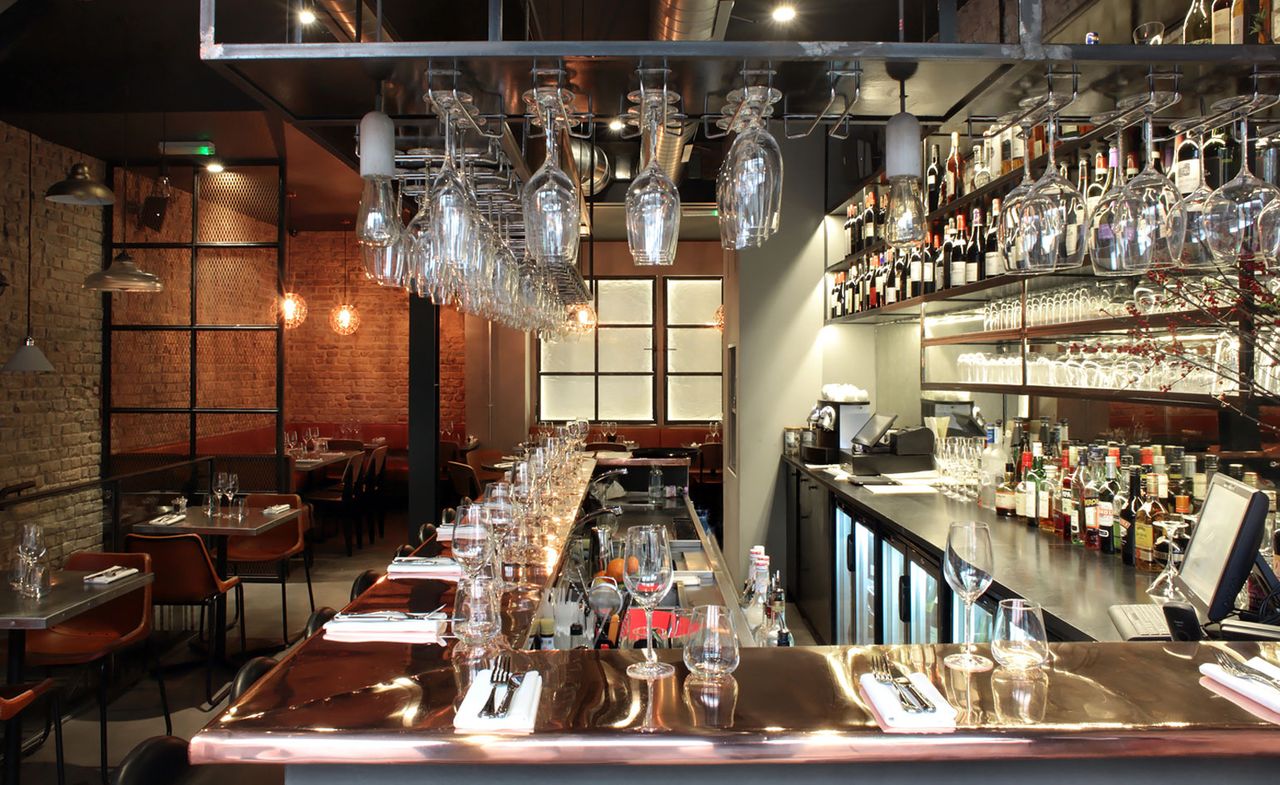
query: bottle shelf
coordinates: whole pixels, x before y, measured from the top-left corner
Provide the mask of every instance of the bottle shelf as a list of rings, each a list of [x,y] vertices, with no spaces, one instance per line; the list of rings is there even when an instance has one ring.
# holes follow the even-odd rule
[[[980,280],[976,282],[898,301],[892,304],[827,319],[826,324],[849,324],[882,321],[891,316],[896,320],[907,316],[915,318],[920,316],[920,307],[927,303],[942,302],[952,302],[963,305],[965,296],[1005,286],[1019,286],[1023,280],[1021,276],[1001,275]]]
[[[972,332],[963,334],[922,338],[922,346],[1015,343],[1025,339],[1030,340],[1090,335],[1141,328],[1148,329],[1163,329],[1169,327],[1207,327],[1220,325],[1224,321],[1234,318],[1230,311],[1221,309],[1208,311],[1186,311],[1130,316],[1108,317],[1069,322],[996,330]]]
[[[888,247],[886,241],[879,240],[871,245],[857,252],[847,255],[842,259],[829,265],[826,269],[826,273],[833,273],[847,271],[863,259],[883,253]]]
[[[1223,404],[1217,397],[1205,394],[1166,392],[1155,390],[1113,390],[1090,388],[1031,385],[1017,385],[950,382],[922,382],[921,389],[927,391],[960,391],[1062,398],[1069,398],[1149,404],[1163,406],[1181,406],[1217,409]]]

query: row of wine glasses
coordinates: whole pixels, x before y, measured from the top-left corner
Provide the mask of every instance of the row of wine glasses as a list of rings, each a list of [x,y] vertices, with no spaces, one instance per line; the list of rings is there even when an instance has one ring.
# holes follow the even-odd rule
[[[777,230],[780,222],[783,180],[783,162],[779,144],[768,130],[767,123],[773,106],[781,97],[779,90],[763,85],[752,85],[729,93],[722,127],[737,134],[718,172],[716,186],[718,217],[722,247],[733,250],[762,246]]]

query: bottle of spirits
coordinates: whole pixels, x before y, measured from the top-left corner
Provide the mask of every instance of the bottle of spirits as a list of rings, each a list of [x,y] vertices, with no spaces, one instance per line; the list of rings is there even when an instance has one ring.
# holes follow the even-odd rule
[[[966,278],[967,265],[966,254],[966,228],[965,217],[963,212],[956,217],[956,232],[952,239],[949,261],[949,276],[948,287],[954,287],[963,286],[968,282]]]
[[[1058,476],[1059,482],[1057,489],[1058,501],[1055,507],[1054,535],[1069,542],[1072,525],[1075,516],[1074,509],[1074,498],[1072,494],[1072,471],[1074,464],[1073,458],[1075,447],[1067,447],[1062,453]]]
[[[1231,12],[1232,0],[1213,0],[1211,11],[1211,20],[1212,24],[1211,35],[1211,44],[1231,44]]]
[[[1023,524],[1032,527],[1038,526],[1041,513],[1040,509],[1045,497],[1043,463],[1040,442],[1033,442],[1029,453],[1024,453],[1024,472],[1019,488],[1024,497],[1023,504]]]
[[[947,159],[944,180],[946,195],[945,201],[949,202],[961,197],[961,188],[964,181],[964,165],[959,149],[959,132],[951,132],[951,150]]]
[[[1163,519],[1164,509],[1158,499],[1151,497],[1148,492],[1143,498],[1141,506],[1137,509],[1134,524],[1134,539],[1135,565],[1139,571],[1151,572],[1157,569],[1154,549],[1155,545],[1155,522]],[[1152,484],[1148,481],[1146,490],[1151,492]]]
[[[1094,516],[1095,510],[1092,503],[1086,511],[1087,486],[1089,482],[1087,449],[1081,445],[1074,454],[1075,464],[1072,469],[1071,487],[1073,515],[1068,531],[1064,532],[1064,539],[1075,545],[1084,545],[1088,520]],[[1093,500],[1096,505],[1096,497]]]
[[[937,210],[940,204],[940,196],[942,184],[942,173],[940,161],[940,152],[938,144],[931,145],[930,163],[926,171],[927,210],[931,213]]]
[[[1125,171],[1125,181],[1131,180],[1139,174],[1139,169],[1136,154],[1132,153],[1126,154]]]
[[[1039,504],[1037,525],[1040,530],[1052,534],[1055,530],[1056,521],[1060,500],[1058,490],[1061,484],[1058,476],[1059,466],[1050,462],[1048,457],[1042,458],[1044,478]]]
[[[744,610],[745,619],[756,640],[760,640],[758,635],[766,621],[766,609],[769,605],[769,559],[768,555],[757,556],[754,574],[754,589],[751,593],[749,603]]]
[[[1086,473],[1086,480],[1082,502],[1084,513],[1083,518],[1085,547],[1093,550],[1100,550],[1102,537],[1101,527],[1098,518],[1098,502],[1105,479],[1103,460],[1099,454],[1091,453],[1087,460]]]
[[[854,209],[852,205],[846,206],[846,218],[843,224],[844,236],[845,242],[846,256],[851,255],[854,249],[853,235],[854,213]]]
[[[980,143],[972,145],[972,169],[971,182],[974,189],[981,188],[987,185],[992,179],[984,144]]]
[[[1116,476],[1117,467],[1116,458],[1108,454],[1104,460],[1104,475],[1098,489],[1095,515],[1097,522],[1100,552],[1111,554],[1115,552],[1116,500],[1121,494]]]
[[[998,516],[1013,518],[1016,514],[1016,505],[1017,490],[1013,477],[1014,473],[1012,463],[1006,463],[1003,481],[996,489],[996,511]]]
[[[987,228],[984,244],[984,277],[989,278],[1003,274],[1003,263],[999,252],[998,233],[1000,218],[1001,200],[997,198],[992,200],[991,218]]]
[[[1205,0],[1193,0],[1184,19],[1181,43],[1186,44],[1208,44],[1212,42],[1212,22]]]

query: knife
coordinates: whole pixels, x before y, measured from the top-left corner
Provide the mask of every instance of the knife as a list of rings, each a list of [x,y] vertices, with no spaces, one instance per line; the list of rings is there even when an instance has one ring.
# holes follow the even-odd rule
[[[909,691],[923,712],[927,713],[936,712],[936,707],[914,684],[908,677],[909,673],[901,664],[891,661],[891,666],[898,675],[893,677],[894,683],[900,685],[904,688]]]

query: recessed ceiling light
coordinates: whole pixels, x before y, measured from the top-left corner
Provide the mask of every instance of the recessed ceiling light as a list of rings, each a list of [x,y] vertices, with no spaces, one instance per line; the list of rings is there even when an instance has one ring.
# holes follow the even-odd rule
[[[225,166],[221,162],[215,161],[211,161],[206,165],[206,169],[209,173],[216,174],[223,172],[225,170]]]
[[[625,126],[624,122],[620,119],[615,118],[609,122],[608,126],[610,131],[619,132],[623,130]]]
[[[774,8],[772,12],[772,18],[775,22],[782,23],[788,23],[794,20],[797,14],[795,7],[789,4],[782,4]]]
[[[309,8],[304,8],[298,12],[298,16],[299,22],[303,25],[310,25],[316,22],[317,17],[313,10]]]

